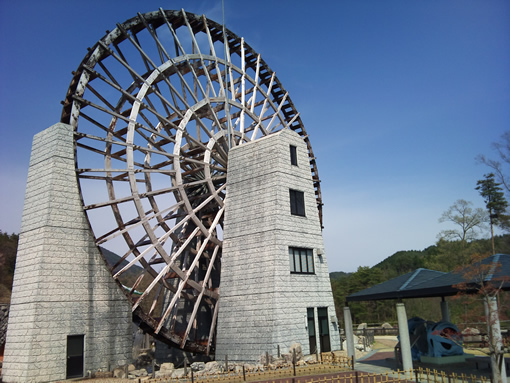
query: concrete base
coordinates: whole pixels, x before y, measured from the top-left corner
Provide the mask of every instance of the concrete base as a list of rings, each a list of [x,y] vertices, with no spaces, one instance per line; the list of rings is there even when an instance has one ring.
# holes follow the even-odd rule
[[[439,365],[447,365],[455,363],[463,363],[466,361],[466,357],[470,357],[472,355],[464,354],[463,355],[447,356],[439,357],[421,356],[420,359],[421,362]]]

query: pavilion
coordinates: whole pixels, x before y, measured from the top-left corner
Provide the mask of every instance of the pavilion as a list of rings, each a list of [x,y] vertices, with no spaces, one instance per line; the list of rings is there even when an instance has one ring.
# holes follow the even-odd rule
[[[460,294],[476,294],[491,285],[505,291],[510,291],[510,255],[504,254],[495,254],[478,262],[448,273],[421,268],[379,284],[352,294],[346,297],[346,305],[344,309],[344,319],[348,356],[354,356],[354,346],[352,320],[348,303],[356,301],[387,300],[395,298],[398,302],[396,307],[403,366],[404,370],[412,369],[411,347],[406,312],[402,299],[406,299],[430,297],[441,297],[441,312],[443,321],[450,322],[448,303],[444,297]],[[498,347],[502,348],[502,337],[500,328],[497,301],[496,297],[488,293],[484,303],[488,330],[497,341]],[[502,375],[506,377],[504,362],[501,370]]]

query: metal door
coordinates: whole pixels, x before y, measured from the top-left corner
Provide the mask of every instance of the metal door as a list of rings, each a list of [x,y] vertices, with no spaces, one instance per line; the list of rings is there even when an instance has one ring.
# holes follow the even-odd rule
[[[67,337],[67,360],[66,379],[72,378],[83,377],[84,363],[84,335],[71,335]]]
[[[321,352],[327,352],[331,351],[328,315],[328,311],[327,307],[319,307],[318,310],[319,332],[320,346]]]

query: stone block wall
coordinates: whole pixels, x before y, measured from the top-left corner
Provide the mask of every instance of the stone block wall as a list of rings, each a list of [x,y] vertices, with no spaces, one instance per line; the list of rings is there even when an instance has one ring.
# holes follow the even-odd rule
[[[3,367],[3,382],[47,382],[66,379],[67,336],[72,335],[84,335],[84,372],[105,370],[131,362],[132,340],[131,306],[118,286],[113,280],[96,246],[83,210],[74,169],[73,131],[71,126],[59,123],[36,135],[33,142],[13,286]]]
[[[293,342],[300,342],[305,353],[311,353],[307,324],[307,308],[314,308],[316,333],[318,333],[317,307],[328,307],[328,324],[332,349],[340,349],[340,343],[335,312],[316,201],[306,145],[298,134],[286,129],[257,141],[231,149],[229,154],[226,207],[225,214],[219,313],[216,346],[216,360],[223,360],[226,354],[230,361],[254,361],[267,352],[275,356],[279,345],[281,352],[287,352]],[[313,249],[315,274],[290,274],[289,247]],[[304,191],[305,216],[291,215],[289,189]],[[290,145],[297,146],[298,166],[292,165],[290,159]]]

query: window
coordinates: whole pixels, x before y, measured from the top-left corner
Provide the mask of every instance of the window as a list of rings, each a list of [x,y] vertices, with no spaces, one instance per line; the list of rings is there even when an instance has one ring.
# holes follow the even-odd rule
[[[290,272],[300,274],[315,274],[313,259],[313,250],[304,248],[289,247]]]
[[[290,195],[291,215],[305,216],[304,194],[304,192],[299,191],[291,189],[289,189]]]
[[[298,165],[297,160],[297,147],[293,145],[290,145],[290,153],[291,165],[297,166]]]
[[[317,353],[317,345],[316,338],[315,325],[315,321],[314,308],[313,307],[311,308],[307,308],[307,316],[308,326],[309,340],[310,354],[314,354]]]

